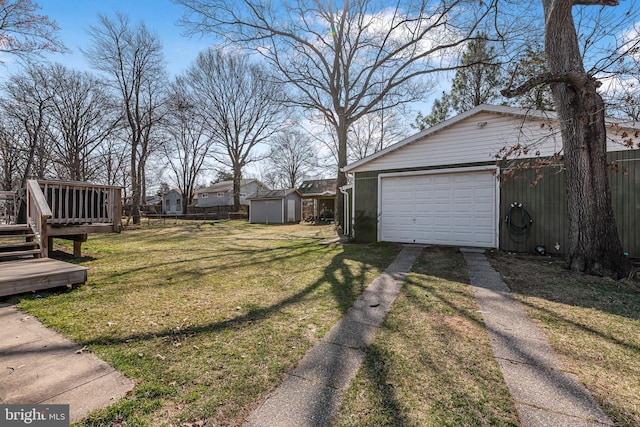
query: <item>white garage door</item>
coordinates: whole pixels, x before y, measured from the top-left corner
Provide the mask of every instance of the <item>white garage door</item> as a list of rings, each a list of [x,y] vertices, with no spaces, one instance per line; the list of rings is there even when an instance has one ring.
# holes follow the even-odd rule
[[[446,173],[389,177],[383,177],[380,181],[380,215],[379,232],[381,241],[485,247],[497,247],[496,188],[496,180],[492,171],[483,171]]]

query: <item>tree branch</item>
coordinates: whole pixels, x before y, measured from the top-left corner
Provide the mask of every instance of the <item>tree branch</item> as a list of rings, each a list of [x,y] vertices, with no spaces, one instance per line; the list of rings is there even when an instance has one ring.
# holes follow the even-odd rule
[[[518,87],[511,89],[511,87],[502,90],[501,94],[507,98],[511,98],[522,95],[528,92],[532,89],[538,86],[551,83],[565,83],[577,89],[583,89],[587,83],[593,79],[589,74],[572,71],[561,73],[543,73],[530,79]]]
[[[618,6],[620,1],[616,0],[574,0],[572,5],[591,5],[612,6]]]

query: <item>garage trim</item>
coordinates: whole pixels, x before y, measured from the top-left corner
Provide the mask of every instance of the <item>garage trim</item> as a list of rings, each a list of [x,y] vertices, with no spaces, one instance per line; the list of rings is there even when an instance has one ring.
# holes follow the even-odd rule
[[[486,165],[484,166],[461,167],[411,171],[405,172],[382,173],[378,174],[377,227],[377,240],[382,242],[382,225],[381,221],[382,201],[382,179],[393,177],[404,177],[443,174],[452,174],[464,172],[470,172],[493,171],[496,177],[499,176],[499,167],[495,165]],[[498,247],[499,241],[500,189],[499,182],[496,178],[495,183],[495,233],[493,237],[493,247]]]

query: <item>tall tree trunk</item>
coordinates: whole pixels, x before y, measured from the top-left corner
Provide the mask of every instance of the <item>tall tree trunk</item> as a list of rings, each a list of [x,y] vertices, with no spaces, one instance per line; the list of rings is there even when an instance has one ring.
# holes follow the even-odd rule
[[[240,212],[240,202],[241,180],[241,172],[242,170],[240,166],[234,165],[233,171],[234,175],[233,180],[233,212]]]
[[[138,178],[137,157],[137,145],[132,142],[131,159],[131,187],[132,191],[131,204],[131,216],[134,224],[136,225],[140,224],[140,183]]]
[[[344,196],[340,189],[343,186],[347,184],[347,179],[346,175],[341,169],[347,165],[347,148],[348,126],[344,115],[340,115],[339,118],[337,131],[338,141],[338,168],[336,186],[336,200],[334,210],[334,219],[337,229],[341,230],[343,225],[344,211]]]
[[[545,49],[550,73],[563,77],[560,82],[550,84],[560,124],[564,148],[565,173],[569,232],[569,244],[566,261],[570,269],[619,278],[629,270],[629,263],[624,257],[613,214],[606,156],[606,135],[604,102],[597,92],[598,82],[585,72],[580,52],[572,14],[573,1],[543,0],[546,24],[545,33]]]

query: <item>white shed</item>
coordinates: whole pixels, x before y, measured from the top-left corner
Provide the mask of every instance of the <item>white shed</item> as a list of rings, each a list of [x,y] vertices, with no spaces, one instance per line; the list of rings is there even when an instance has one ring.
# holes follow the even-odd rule
[[[295,189],[290,189],[286,190],[271,190],[249,198],[250,203],[249,216],[249,222],[253,223],[274,224],[279,224],[293,222],[300,222],[302,218],[302,195]]]

